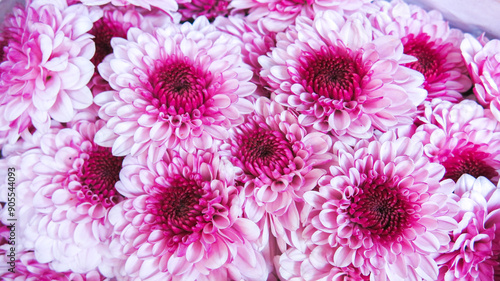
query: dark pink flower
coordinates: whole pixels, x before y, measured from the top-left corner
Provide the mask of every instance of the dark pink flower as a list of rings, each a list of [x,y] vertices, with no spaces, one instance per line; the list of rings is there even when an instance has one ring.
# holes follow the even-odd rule
[[[184,3],[180,3],[178,11],[182,16],[181,21],[187,21],[196,19],[197,17],[204,16],[209,20],[213,20],[219,16],[224,16],[228,15],[229,11],[228,6],[231,1],[229,0],[191,0]]]
[[[247,116],[245,123],[233,129],[229,142],[221,147],[222,153],[227,154],[234,165],[241,169],[243,174],[240,180],[245,184],[244,191],[246,198],[245,211],[249,217],[256,222],[263,218],[264,214],[273,216],[272,224],[281,224],[272,228],[274,229],[284,228],[290,231],[296,231],[300,225],[300,215],[304,193],[311,190],[317,185],[318,179],[326,173],[326,164],[332,160],[333,156],[329,151],[331,147],[331,138],[325,134],[317,132],[309,133],[303,127],[299,125],[297,117],[290,111],[286,110],[280,105],[262,97],[255,102],[255,112]]]

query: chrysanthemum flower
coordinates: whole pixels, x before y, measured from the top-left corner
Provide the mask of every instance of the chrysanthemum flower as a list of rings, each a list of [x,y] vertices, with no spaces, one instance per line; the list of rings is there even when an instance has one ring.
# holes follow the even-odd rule
[[[302,196],[306,191],[310,191],[317,185],[318,179],[326,173],[325,167],[326,163],[332,160],[333,156],[329,151],[331,147],[331,137],[319,132],[308,133],[299,123],[295,115],[278,104],[262,97],[255,102],[255,112],[249,115],[241,126],[235,127],[227,144],[221,146],[221,152],[229,156],[233,164],[242,170],[243,175],[240,179],[245,185],[244,193],[247,198],[245,206],[245,211],[250,218],[257,222],[266,214],[273,215],[286,230],[294,231],[299,228]]]
[[[105,122],[101,120],[94,123],[82,120],[71,124],[70,128],[55,128],[45,134],[35,133],[26,151],[18,150],[9,154],[7,158],[8,166],[16,168],[16,189],[17,201],[16,214],[18,218],[17,238],[23,247],[34,250],[35,258],[41,263],[51,263],[52,268],[60,272],[69,271],[84,273],[99,267],[100,271],[107,276],[112,275],[108,261],[108,245],[112,227],[107,220],[107,215],[110,208],[124,198],[113,188],[119,177],[123,158],[112,156],[110,148],[100,147],[92,141],[96,132]],[[6,179],[2,188],[7,189]]]
[[[228,15],[229,11],[228,6],[231,1],[229,0],[191,0],[184,3],[180,3],[178,11],[182,16],[181,20],[186,21],[193,20],[201,16],[205,16],[209,20],[213,20],[219,16],[224,16]]]
[[[150,155],[162,155],[156,151],[179,146],[189,151],[210,148],[215,140],[228,138],[227,129],[242,122],[241,114],[251,112],[253,105],[243,97],[251,95],[256,86],[249,82],[252,76],[252,71],[242,66],[239,47],[232,37],[215,29],[205,17],[200,17],[193,24],[173,25],[166,29],[160,29],[150,34],[135,28],[129,29],[128,40],[115,37],[112,41],[114,53],[106,58],[99,68],[101,76],[108,81],[114,90],[101,93],[95,97],[95,102],[102,107],[99,112],[100,117],[108,122],[98,133],[95,140],[101,145],[111,147],[114,155],[120,156],[128,154],[138,155],[148,150]]]
[[[170,150],[156,162],[149,161],[146,155],[135,157],[129,156],[125,158],[121,181],[117,188],[123,195],[130,197],[111,209],[109,218],[114,227],[114,238],[110,246],[113,252],[125,262],[117,275],[127,276],[133,280],[264,280],[268,274],[263,256],[253,248],[253,241],[259,237],[259,229],[254,223],[247,219],[242,218],[242,203],[239,197],[239,188],[234,185],[234,172],[231,164],[220,159],[218,155],[203,151],[199,151],[194,154]]]
[[[228,33],[238,38],[241,42],[241,53],[243,57],[243,62],[249,65],[254,74],[251,81],[257,86],[254,96],[257,98],[261,96],[270,97],[270,93],[266,86],[268,85],[260,75],[262,68],[259,62],[258,58],[270,51],[272,47],[275,47],[276,43],[275,36],[277,35],[273,32],[263,32],[254,24],[249,23],[246,19],[246,17],[241,16],[218,17],[214,22],[214,24],[218,29]]]
[[[500,121],[500,58],[498,58],[498,50],[500,47],[500,40],[494,39],[490,41],[483,37],[476,39],[469,34],[465,34],[465,37],[461,45],[462,54],[465,61],[474,85],[473,91],[479,103],[486,107],[489,107],[496,119]]]
[[[360,138],[371,138],[374,128],[385,131],[402,124],[411,124],[416,108],[426,97],[426,92],[422,87],[423,75],[401,64],[412,62],[412,58],[403,54],[403,46],[398,38],[391,36],[382,36],[374,40],[372,27],[363,14],[357,13],[345,18],[339,13],[328,11],[317,15],[313,21],[304,17],[298,18],[296,26],[277,38],[277,45],[268,56],[262,56],[258,59],[263,68],[261,76],[267,79],[276,101],[298,111],[300,124],[325,132],[331,131],[334,135],[345,135]]]
[[[38,262],[33,252],[25,252],[19,253],[19,252],[15,254],[20,258],[16,261],[15,272],[11,272],[7,271],[3,273],[0,273],[0,277],[3,280],[28,281],[99,281],[108,280],[97,271],[95,270],[82,274],[70,272],[58,272],[53,270],[50,266],[50,264]]]
[[[476,177],[483,176],[497,184],[500,174],[500,125],[494,118],[489,110],[485,110],[476,102],[469,100],[465,100],[457,104],[437,99],[426,107],[424,114],[419,121],[424,123],[416,129],[413,139],[424,144],[424,153],[433,161],[441,164],[446,168],[444,177],[452,179],[456,182],[464,173]]]
[[[424,87],[428,92],[427,101],[438,98],[455,102],[462,99],[462,94],[471,88],[471,82],[468,76],[467,69],[461,55],[460,44],[465,35],[458,29],[450,28],[448,23],[443,18],[442,14],[435,10],[428,12],[416,5],[409,5],[399,0],[389,2],[376,0],[375,4],[379,7],[379,11],[370,15],[371,23],[381,30],[383,34],[390,34],[401,38],[404,48],[404,54],[415,56],[418,60],[405,65],[422,73],[425,78]]]
[[[295,19],[299,16],[313,17],[318,12],[326,10],[347,11],[351,12],[359,9],[365,4],[371,2],[371,0],[309,0],[305,1],[295,0],[232,0],[229,7],[237,11],[244,11],[248,13],[247,20],[252,23],[258,24],[261,30],[265,32],[279,32],[283,31],[289,26],[294,23]]]
[[[52,118],[60,123],[70,121],[78,110],[88,108],[92,103],[92,95],[87,85],[94,71],[94,67],[90,60],[94,53],[94,45],[88,32],[92,26],[88,11],[83,5],[75,5],[68,7],[64,1],[56,1],[52,4],[45,4],[35,1],[24,10],[20,8],[15,9],[11,20],[7,21],[9,31],[18,30],[21,34],[10,34],[7,47],[4,48],[4,60],[0,65],[0,134],[7,132],[10,144],[15,142],[19,136],[32,126],[47,133]]]
[[[500,189],[484,177],[475,178],[469,175],[464,175],[458,181],[455,188],[455,194],[460,197],[459,205],[461,210],[457,216],[459,228],[453,231],[451,235],[451,241],[449,249],[435,258],[440,268],[440,275],[438,280],[460,280],[469,281],[478,280],[485,281],[489,280],[493,281],[500,268],[500,260],[497,258],[500,253],[500,243],[498,237],[500,233],[500,205],[499,201],[500,195]]]
[[[456,213],[457,205],[451,198],[453,184],[451,180],[440,182],[445,169],[437,163],[431,163],[423,154],[423,146],[406,137],[396,139],[393,134],[386,133],[377,140],[369,142],[365,140],[359,141],[353,149],[345,146],[337,146],[339,160],[339,164],[331,167],[331,174],[320,181],[319,191],[305,192],[304,199],[313,207],[308,217],[303,235],[311,252],[311,266],[324,272],[326,268],[352,266],[359,269],[362,275],[370,275],[370,280],[436,280],[438,273],[437,263],[428,255],[438,252],[439,248],[451,242],[447,232],[456,228],[458,224],[453,217]]]

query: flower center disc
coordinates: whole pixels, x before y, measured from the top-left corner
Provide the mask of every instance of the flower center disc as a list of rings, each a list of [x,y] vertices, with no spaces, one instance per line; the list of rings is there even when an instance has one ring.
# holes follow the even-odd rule
[[[377,179],[373,180],[367,179],[359,188],[359,193],[351,197],[351,203],[347,210],[348,213],[351,217],[351,221],[358,224],[361,228],[367,230],[372,234],[384,237],[388,237],[401,234],[401,231],[411,226],[410,219],[407,210],[411,209],[410,205],[397,189],[393,188],[392,185],[388,184],[382,179]]]
[[[96,67],[102,62],[107,55],[112,53],[113,49],[111,45],[111,38],[116,37],[126,38],[126,30],[116,22],[113,21],[107,18],[103,17],[94,23],[93,28],[88,32],[94,36],[94,40],[96,49],[91,61]]]
[[[435,47],[435,43],[429,41],[430,37],[426,33],[422,33],[415,36],[414,34],[410,34],[402,39],[404,47],[404,54],[415,56],[418,60],[404,65],[420,72],[424,75],[427,83],[437,80],[440,76],[445,74],[442,67],[446,60],[445,56]]]
[[[477,147],[462,149],[459,153],[452,157],[447,158],[442,164],[445,168],[446,172],[444,176],[445,179],[451,179],[457,182],[460,177],[464,174],[468,174],[475,177],[483,176],[491,180],[499,174],[492,166],[487,163],[489,158],[490,160],[492,156],[488,153],[477,150]]]
[[[262,128],[259,128],[247,134],[242,134],[238,136],[236,141],[239,149],[236,157],[238,157],[248,171],[255,176],[261,176],[263,173],[272,178],[272,172],[278,171],[282,175],[285,168],[288,167],[290,159],[294,158],[291,148],[290,143],[284,138],[280,132],[266,130]]]
[[[119,179],[119,174],[122,167],[122,162],[124,157],[116,157],[112,155],[110,148],[97,146],[93,151],[89,153],[89,159],[86,159],[79,174],[80,181],[82,185],[82,192],[87,200],[93,203],[101,202],[106,208],[114,205],[120,201],[123,197],[115,190],[115,184]]]
[[[343,55],[333,54],[335,55],[320,55],[313,60],[310,60],[304,68],[305,75],[303,85],[308,91],[313,92],[323,97],[335,100],[348,102],[356,99],[356,90],[359,86],[358,64],[350,57]]]
[[[202,211],[207,211],[208,201],[204,199],[208,194],[201,186],[201,176],[199,175],[191,179],[186,179],[180,176],[174,178],[168,179],[171,185],[170,187],[162,188],[162,192],[156,196],[148,199],[148,208],[156,217],[156,228],[162,230],[168,239],[169,246],[173,246],[178,243],[182,242],[188,244],[197,239],[198,232],[211,220],[211,215]]]
[[[189,62],[177,60],[171,60],[160,65],[151,76],[150,82],[153,88],[153,94],[159,101],[159,107],[162,109],[163,105],[170,114],[179,114],[188,113],[204,104],[208,97],[204,75],[202,71],[193,66]]]

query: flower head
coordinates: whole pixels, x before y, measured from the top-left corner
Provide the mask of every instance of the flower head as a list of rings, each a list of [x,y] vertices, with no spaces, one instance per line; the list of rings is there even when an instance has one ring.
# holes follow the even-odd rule
[[[352,266],[359,269],[362,275],[369,275],[376,280],[421,280],[436,280],[438,273],[437,263],[428,255],[438,251],[440,247],[449,244],[448,231],[455,229],[457,223],[453,217],[457,209],[456,202],[451,199],[452,181],[440,182],[444,172],[443,166],[431,162],[423,155],[423,147],[409,138],[396,138],[391,134],[383,134],[379,140],[358,142],[354,149],[338,144],[339,165],[330,167],[331,175],[320,181],[319,191],[308,191],[303,198],[313,207],[307,218],[304,236],[315,257],[312,266],[325,272],[324,268]]]
[[[500,59],[498,58],[497,51],[500,46],[500,40],[496,39],[490,41],[483,37],[478,39],[476,39],[469,34],[466,34],[461,46],[462,54],[468,69],[474,85],[473,91],[479,103],[484,106],[489,107],[497,120],[500,120],[500,91],[499,87],[500,79]]]
[[[252,243],[259,235],[258,227],[249,220],[241,217],[242,209],[238,188],[234,184],[234,174],[231,164],[221,160],[218,155],[200,151],[194,154],[170,150],[157,162],[150,162],[145,155],[137,157],[127,156],[124,162],[121,184],[117,186],[118,190],[129,198],[112,208],[109,219],[114,226],[114,239],[111,246],[125,262],[121,272],[133,278],[171,279],[210,280],[246,279],[253,280],[267,276],[264,260],[261,254],[253,248]]]
[[[499,156],[500,148],[500,126],[489,110],[485,110],[474,101],[465,100],[457,104],[437,99],[426,107],[424,114],[420,119],[423,124],[417,128],[412,138],[424,144],[425,154],[434,162],[442,164],[445,168],[445,173],[444,177],[452,179],[456,182],[464,173],[476,177],[483,176],[494,182],[498,182],[500,169],[500,160]]]
[[[447,250],[440,254],[435,258],[440,268],[440,275],[438,280],[495,280],[494,274],[500,267],[500,262],[498,258],[500,247],[498,240],[500,217],[499,205],[497,200],[500,196],[500,190],[486,178],[482,177],[475,178],[469,175],[464,175],[457,182],[455,189],[455,194],[460,197],[459,203],[460,211],[456,216],[459,227],[450,234],[451,242]]]
[[[241,169],[243,175],[240,179],[245,185],[245,193],[247,200],[245,210],[249,217],[256,221],[260,220],[265,213],[275,217],[284,228],[293,231],[299,228],[299,214],[301,210],[302,195],[316,186],[319,178],[326,173],[325,166],[334,157],[329,152],[331,145],[331,138],[325,134],[317,132],[309,133],[299,124],[296,116],[290,111],[286,110],[280,105],[265,98],[260,98],[255,102],[256,110],[246,118],[246,122],[235,128],[227,144],[220,147],[230,158],[232,163]]]
[[[9,143],[15,142],[20,135],[27,132],[32,125],[38,130],[47,132],[52,119],[61,122],[69,122],[74,116],[77,110],[88,108],[92,103],[92,95],[87,85],[93,73],[94,68],[90,60],[94,53],[94,45],[88,32],[92,26],[87,9],[82,5],[74,5],[69,7],[64,3],[56,1],[52,4],[46,4],[35,2],[23,9],[15,8],[12,19],[7,21],[9,33],[7,37],[8,45],[3,48],[4,54],[4,60],[0,65],[0,117],[0,130],[2,135],[6,132]]]
[[[228,138],[227,129],[242,122],[241,113],[251,112],[252,104],[243,97],[253,94],[255,86],[249,82],[252,75],[250,70],[243,67],[238,53],[239,49],[231,37],[215,30],[205,17],[200,17],[192,24],[186,23],[181,26],[173,25],[166,29],[160,29],[150,34],[134,28],[129,30],[128,39],[114,38],[112,42],[114,53],[98,66],[102,77],[108,80],[113,90],[96,95],[95,102],[102,107],[98,115],[109,123],[96,135],[96,141],[104,146],[112,147],[113,154],[119,156],[129,154],[138,155],[146,151],[160,151],[167,148],[175,148],[180,144],[184,149],[192,151],[196,148],[203,149],[211,148],[213,141]]]
[[[423,81],[423,76],[417,72],[401,65],[411,61],[410,57],[403,55],[403,46],[396,37],[383,36],[373,40],[373,31],[364,14],[359,13],[346,17],[331,11],[315,15],[314,22],[304,17],[298,18],[295,28],[291,28],[277,39],[277,45],[268,56],[261,56],[258,61],[264,66],[260,76],[266,77],[276,102],[294,109],[299,113],[299,121],[302,125],[339,136],[345,135],[360,138],[370,138],[374,129],[386,131],[399,125],[412,123],[412,118],[417,106],[425,99],[426,93],[420,86]]]
[[[105,124],[101,119],[95,123],[83,120],[70,123],[70,128],[54,128],[45,134],[38,132],[34,134],[29,144],[25,144],[26,149],[9,154],[6,160],[10,166],[16,168],[16,190],[19,206],[16,211],[19,217],[19,222],[17,231],[20,244],[28,249],[32,249],[39,263],[51,263],[52,268],[57,271],[73,271],[79,273],[87,272],[98,267],[103,274],[111,275],[110,265],[107,261],[109,239],[111,234],[111,226],[107,220],[109,209],[122,200],[123,196],[116,191],[114,184],[118,181],[123,159],[112,155],[109,148],[101,147],[92,142],[96,131]],[[2,187],[6,188],[7,182]]]
[[[428,92],[427,101],[437,98],[456,102],[462,99],[462,94],[471,88],[471,81],[467,74],[467,70],[461,55],[460,44],[463,38],[463,34],[460,30],[451,28],[438,11],[432,11],[428,12],[416,5],[409,5],[401,1],[377,1],[376,5],[380,7],[378,12],[370,15],[372,24],[381,30],[383,34],[390,34],[401,38],[404,48],[404,53],[416,57],[418,60],[404,65],[423,73],[425,78],[424,87]]]

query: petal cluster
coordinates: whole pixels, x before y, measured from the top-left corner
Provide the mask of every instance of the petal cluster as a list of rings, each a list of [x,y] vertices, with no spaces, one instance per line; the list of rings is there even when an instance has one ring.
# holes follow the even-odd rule
[[[313,207],[307,218],[303,235],[308,247],[311,251],[308,265],[328,273],[332,267],[353,267],[358,269],[363,276],[370,276],[370,280],[436,280],[438,273],[437,263],[428,255],[436,252],[449,243],[448,231],[455,229],[458,225],[454,217],[458,205],[451,197],[450,181],[440,182],[444,169],[439,164],[431,163],[423,154],[423,147],[409,138],[396,138],[391,134],[385,134],[379,140],[358,142],[354,149],[338,144],[339,165],[330,167],[331,174],[321,181],[318,191],[308,191],[303,198]]]
[[[68,122],[73,118],[77,111],[89,107],[92,103],[92,95],[87,85],[94,72],[94,67],[90,60],[94,54],[95,47],[88,32],[92,26],[87,8],[82,5],[67,6],[66,1],[56,1],[50,4],[40,1],[36,1],[24,9],[17,7],[11,16],[11,20],[6,20],[8,33],[6,45],[3,49],[3,61],[0,65],[0,105],[0,135],[7,137],[0,141],[14,143],[21,134],[29,133],[31,126],[47,133],[52,119],[61,122]]]
[[[157,154],[161,156],[162,151],[180,146],[189,151],[210,148],[215,140],[220,140],[228,137],[227,129],[242,122],[241,114],[250,112],[253,104],[244,98],[254,92],[256,86],[249,82],[253,73],[242,64],[238,46],[231,37],[215,29],[205,17],[200,17],[193,24],[171,25],[167,28],[156,30],[152,35],[135,28],[129,30],[127,39],[117,38],[112,39],[113,52],[99,67],[100,75],[109,82],[113,90],[100,93],[95,97],[95,101],[100,107],[99,116],[108,122],[98,133],[95,140],[101,145],[111,147],[114,155],[121,156],[128,154],[139,155],[148,151],[150,155]]]
[[[216,154],[201,151],[194,153],[170,151],[156,162],[149,162],[146,156],[135,157],[129,156],[125,159],[121,182],[117,187],[120,192],[129,198],[114,207],[110,213],[110,220],[114,227],[114,238],[110,245],[118,258],[125,260],[117,275],[129,276],[130,280],[222,280],[261,280],[268,274],[262,254],[255,249],[252,242],[259,236],[259,230],[256,224],[242,217],[242,202],[239,196],[239,187],[234,185],[234,172],[231,164],[223,160]]]
[[[358,13],[345,17],[339,13],[328,11],[316,14],[314,20],[304,17],[298,18],[295,26],[277,38],[277,46],[266,56],[258,58],[263,68],[260,75],[266,78],[273,93],[272,97],[279,103],[294,109],[299,113],[299,121],[302,125],[339,136],[344,135],[359,138],[370,138],[374,129],[386,131],[402,124],[410,124],[417,105],[421,104],[426,97],[426,91],[420,87],[423,81],[423,75],[402,65],[411,62],[412,58],[403,54],[403,46],[398,38],[391,36],[384,36],[374,39],[374,31],[364,14]]]

